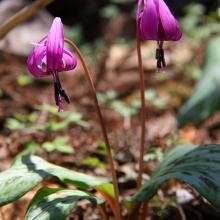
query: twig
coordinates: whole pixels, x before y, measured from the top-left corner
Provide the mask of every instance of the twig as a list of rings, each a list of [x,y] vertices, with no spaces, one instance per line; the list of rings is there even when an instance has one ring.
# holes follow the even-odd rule
[[[35,15],[39,10],[45,7],[49,4],[55,0],[36,0],[33,3],[25,7],[18,12],[7,20],[2,24],[0,26],[0,39],[1,39],[11,30],[16,26]]]
[[[93,99],[96,109],[100,123],[106,147],[108,159],[110,164],[110,168],[111,170],[113,183],[114,187],[115,201],[115,210],[116,220],[120,220],[120,212],[119,197],[119,193],[116,174],[114,167],[114,164],[112,155],[111,150],[109,143],[107,134],[102,116],[96,95],[95,89],[93,83],[87,66],[82,55],[76,46],[70,40],[66,39],[65,38],[65,42],[71,45],[74,50],[77,54],[78,55],[81,62],[85,71],[88,82],[92,95]]]

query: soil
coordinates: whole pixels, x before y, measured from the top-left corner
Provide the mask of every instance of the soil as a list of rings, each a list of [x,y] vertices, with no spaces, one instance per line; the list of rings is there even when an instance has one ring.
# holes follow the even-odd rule
[[[49,162],[77,171],[103,178],[111,176],[108,165],[103,168],[99,166],[83,165],[84,159],[94,156],[106,165],[106,157],[96,153],[103,138],[98,120],[89,89],[81,64],[73,71],[61,73],[60,78],[63,86],[69,95],[71,101],[69,105],[63,102],[64,111],[73,111],[81,113],[84,121],[89,125],[85,127],[72,123],[60,131],[43,130],[31,129],[28,125],[23,129],[10,130],[6,125],[8,118],[14,118],[14,112],[23,115],[28,115],[34,112],[38,113],[35,123],[45,124],[53,116],[46,111],[37,111],[35,106],[45,103],[55,106],[52,77],[38,79],[31,76],[32,81],[24,86],[19,85],[18,80],[21,75],[30,76],[26,64],[26,57],[18,56],[4,52],[0,52],[0,88],[2,92],[0,100],[0,172],[8,169],[14,161],[16,155],[21,152],[29,141],[35,141],[40,146],[36,154]],[[184,67],[198,51],[190,44],[189,39],[183,38],[180,43],[165,43],[165,51],[167,62],[166,73],[156,74],[155,58],[147,58],[148,51],[154,51],[157,42],[143,43],[143,57],[146,90],[156,90],[157,97],[165,103],[165,107],[159,107],[148,101],[146,109],[146,135],[145,150],[153,149],[153,147],[161,148],[165,153],[183,141],[189,141],[197,145],[212,143],[218,143],[220,131],[219,121],[220,110],[199,126],[187,125],[182,128],[177,128],[176,116],[180,108],[192,91],[195,81],[184,74]],[[112,45],[105,59],[99,59],[96,65],[89,65],[97,92],[104,93],[112,89],[118,93],[117,99],[129,105],[134,100],[139,98],[139,79],[135,45],[128,46]],[[146,219],[168,219],[183,220],[220,219],[220,212],[213,207],[190,186],[180,181],[170,180],[163,183],[159,190],[157,195],[149,204]],[[141,117],[139,109],[135,115],[125,117],[110,107],[108,102],[100,105],[111,145],[114,151],[114,156],[118,179],[123,177],[132,172],[137,174],[137,165],[139,160],[140,130]],[[23,219],[27,206],[37,190],[43,186],[54,187],[63,186],[57,178],[49,178],[43,182],[17,201],[0,208],[0,220],[18,220]],[[77,207],[67,219],[79,219],[94,220],[102,219],[98,209],[84,200],[78,203]],[[64,136],[69,136],[68,144],[74,149],[74,153],[63,153],[57,150],[48,153],[42,146],[43,143]],[[129,178],[119,183],[120,194],[123,200],[134,194],[136,186],[136,178]],[[159,163],[157,159],[145,161],[144,173],[150,175]],[[97,76],[103,66],[101,62],[105,62],[104,72]],[[184,195],[188,195],[183,202],[178,202]],[[55,116],[53,120],[62,121],[59,116]],[[200,58],[205,54],[200,51]],[[108,216],[113,216],[110,210]],[[122,215],[126,215],[125,209]],[[186,199],[189,197],[194,199]]]

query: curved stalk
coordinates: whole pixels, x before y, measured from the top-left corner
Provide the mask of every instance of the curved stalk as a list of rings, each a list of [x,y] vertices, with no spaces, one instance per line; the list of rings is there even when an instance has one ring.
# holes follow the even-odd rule
[[[137,190],[139,190],[142,184],[143,165],[144,152],[145,136],[146,127],[145,125],[146,117],[145,110],[146,112],[145,97],[145,92],[144,77],[142,61],[141,50],[140,39],[137,33],[136,34],[136,42],[138,61],[139,70],[140,86],[141,104],[141,136],[140,147],[139,166],[138,176],[137,185]],[[138,217],[141,206],[141,203],[137,203],[134,208],[133,212],[129,218],[129,220],[133,219]],[[142,217],[143,219],[143,214]]]
[[[119,197],[119,193],[117,181],[116,172],[115,172],[113,159],[109,142],[103,119],[96,95],[95,89],[93,83],[87,66],[82,55],[79,50],[75,45],[74,43],[73,43],[69,40],[65,38],[65,42],[69,44],[74,50],[77,54],[82,64],[86,74],[87,79],[92,95],[95,107],[96,107],[96,109],[100,123],[106,147],[107,154],[110,165],[111,172],[112,176],[113,186],[114,184],[115,203],[115,205],[116,215],[115,213],[116,220],[120,220],[120,212]]]
[[[137,185],[137,189],[141,188],[143,169],[143,165],[144,151],[145,137],[146,125],[145,127],[146,116],[145,112],[146,108],[145,101],[145,93],[144,76],[142,64],[142,61],[140,43],[140,39],[137,33],[136,35],[136,40],[137,50],[138,60],[139,70],[140,84],[141,102],[141,137],[140,148],[139,167],[138,178]]]

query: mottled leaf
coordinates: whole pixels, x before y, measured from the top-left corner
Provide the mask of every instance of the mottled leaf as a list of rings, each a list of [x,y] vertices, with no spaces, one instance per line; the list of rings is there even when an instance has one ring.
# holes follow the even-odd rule
[[[214,206],[220,209],[220,145],[211,144],[198,147],[188,144],[184,144],[174,148],[173,150],[169,152],[163,161],[158,167],[152,176],[150,180],[146,182],[136,194],[132,197],[130,201],[137,202],[141,202],[146,201],[150,199],[156,194],[159,187],[162,183],[164,181],[171,178],[175,178],[184,181],[189,184],[193,187]]]
[[[50,176],[56,176],[63,182],[72,184],[79,188],[83,189],[90,188],[97,186],[103,183],[103,181],[91,176],[73,171],[67,169],[47,162],[39,157],[35,156],[24,156],[18,158],[12,166],[11,168],[1,173],[0,174],[0,206],[7,204],[21,197],[29,191],[39,183],[46,178]]]
[[[81,199],[86,199],[90,201],[91,203],[96,204],[103,204],[104,200],[99,199],[90,193],[85,192],[77,190],[65,189],[57,188],[59,189],[46,188],[46,187],[39,190],[31,201],[29,205],[25,216],[25,220],[34,220],[41,219],[45,220],[49,219],[56,220],[65,220],[66,218],[72,211],[76,206],[78,201]]]

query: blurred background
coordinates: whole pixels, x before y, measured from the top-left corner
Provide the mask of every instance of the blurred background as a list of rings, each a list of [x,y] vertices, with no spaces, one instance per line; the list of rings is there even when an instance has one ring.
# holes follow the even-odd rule
[[[96,114],[82,66],[79,61],[75,70],[59,74],[62,85],[72,101],[69,105],[63,102],[64,112],[58,113],[54,100],[53,81],[50,77],[39,79],[32,76],[28,71],[26,65],[27,57],[34,46],[28,42],[37,42],[47,35],[54,17],[61,17],[65,31],[65,37],[70,39],[79,47],[90,69],[114,154],[121,196],[126,197],[131,195],[136,186],[137,166],[139,155],[140,127],[140,98],[138,68],[138,63],[136,54],[135,35],[136,26],[135,19],[137,0],[56,0],[31,18],[13,29],[0,42],[0,171],[4,171],[10,167],[16,156],[27,154],[36,154],[52,163],[102,178],[110,176],[108,164],[105,155],[105,147]],[[220,0],[187,0],[183,1],[165,0],[168,6],[180,23],[184,35],[179,42],[165,42],[164,47],[167,66],[164,73],[156,73],[155,51],[158,43],[152,41],[142,42],[143,67],[145,76],[146,116],[146,149],[149,149],[149,154],[145,155],[145,179],[147,180],[151,174],[169,150],[181,143],[188,142],[198,145],[220,142],[220,5]],[[159,194],[152,199],[148,215],[149,219],[177,220],[182,219],[193,220],[220,219],[220,212],[215,209],[192,188],[183,182],[175,180],[169,180],[162,185]],[[8,220],[15,219],[23,219],[26,207],[37,189],[14,203],[1,208],[0,219]],[[0,24],[31,2],[31,0],[0,0]],[[68,219],[101,219],[98,211],[90,204],[83,203],[76,208]],[[61,187],[59,180],[51,178],[40,185],[55,186]],[[178,214],[181,209],[182,217]]]

